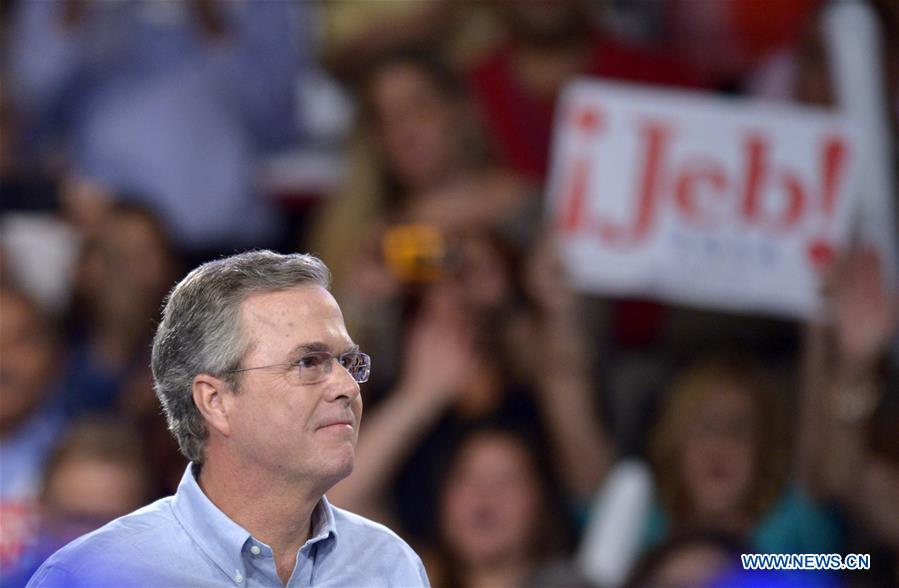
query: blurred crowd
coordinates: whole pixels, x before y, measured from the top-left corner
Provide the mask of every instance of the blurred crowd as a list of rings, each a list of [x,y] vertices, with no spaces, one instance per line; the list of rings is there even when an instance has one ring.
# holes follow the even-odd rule
[[[555,101],[564,83],[578,75],[837,108],[821,15],[832,5],[824,0],[358,0],[310,1],[10,0],[3,3],[0,115],[0,586],[21,586],[50,553],[73,538],[174,490],[186,464],[165,427],[149,371],[150,345],[163,298],[178,279],[202,261],[250,248],[316,252],[329,265],[351,335],[374,360],[354,473],[327,494],[332,503],[388,524],[421,553],[434,586],[899,586],[899,295],[878,252],[858,243],[842,253],[825,280],[826,315],[811,323],[579,293],[568,282],[543,210]],[[740,569],[740,553],[870,553],[869,571],[753,575]],[[881,26],[881,71],[888,89],[892,140],[899,136],[899,4],[891,0],[859,0]]]

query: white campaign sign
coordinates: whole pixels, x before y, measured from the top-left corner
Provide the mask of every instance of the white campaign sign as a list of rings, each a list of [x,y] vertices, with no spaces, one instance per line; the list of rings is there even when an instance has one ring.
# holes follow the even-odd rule
[[[579,78],[566,87],[556,115],[551,173],[548,185],[549,211],[561,244],[564,261],[575,284],[582,291],[614,295],[635,295],[697,306],[798,317],[812,317],[819,305],[819,274],[848,239],[859,178],[861,142],[857,131],[843,118],[826,110],[777,105]]]

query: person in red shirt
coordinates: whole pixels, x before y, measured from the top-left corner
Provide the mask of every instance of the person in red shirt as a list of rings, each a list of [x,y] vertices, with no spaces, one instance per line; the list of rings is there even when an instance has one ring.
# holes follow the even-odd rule
[[[522,0],[514,2],[499,2],[494,6],[508,33],[506,40],[471,69],[469,77],[473,93],[498,156],[510,168],[531,179],[543,181],[548,169],[554,102],[565,82],[578,75],[594,76],[634,82],[686,87],[702,87],[702,81],[687,66],[664,54],[633,47],[613,38],[594,24],[586,3],[581,0],[562,0],[551,2],[536,0]]]
[[[615,39],[596,25],[584,0],[562,0],[551,2],[536,0],[521,0],[514,2],[497,2],[494,7],[508,32],[506,40],[471,69],[468,75],[474,97],[497,158],[509,168],[534,181],[543,182],[548,170],[555,100],[565,82],[578,75],[594,76],[633,82],[695,88],[703,87],[701,79],[688,66],[665,54],[630,46]],[[616,303],[615,340],[625,345],[641,345],[658,338],[664,311],[661,305],[645,301],[623,300]]]

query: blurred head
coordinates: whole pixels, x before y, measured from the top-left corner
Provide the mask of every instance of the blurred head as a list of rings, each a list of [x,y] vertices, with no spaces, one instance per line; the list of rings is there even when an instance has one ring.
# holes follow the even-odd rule
[[[366,117],[370,122],[388,177],[393,179],[403,192],[414,192],[433,188],[458,169],[466,159],[463,137],[465,133],[463,88],[453,71],[432,53],[412,50],[405,50],[381,56],[369,64],[362,77],[361,89]]]
[[[530,44],[552,46],[580,40],[590,29],[590,15],[584,0],[517,0],[513,2],[499,0],[493,2],[514,38]]]
[[[90,531],[141,506],[148,497],[149,480],[140,440],[128,424],[108,418],[92,418],[88,417],[75,423],[61,441],[49,460],[45,476],[42,502],[48,516],[48,523],[55,534],[67,537],[74,537]]]
[[[664,402],[661,418],[652,438],[651,454],[664,504],[676,520],[737,515],[757,517],[774,501],[782,487],[788,450],[785,445],[779,406],[764,368],[750,359],[736,356],[722,356],[702,359],[677,377]]]
[[[175,278],[176,264],[165,229],[157,218],[148,210],[135,204],[120,202],[111,208],[101,221],[95,236],[86,243],[81,260],[80,288],[91,315],[107,323],[128,320],[142,321],[149,325],[161,299]]]
[[[632,588],[679,588],[683,587],[700,588],[714,586],[730,570],[739,565],[739,555],[749,550],[733,537],[721,533],[705,531],[692,531],[672,538],[650,552],[638,563],[632,576],[625,586]]]
[[[325,290],[329,284],[330,275],[326,266],[316,257],[300,254],[282,255],[267,251],[253,251],[205,263],[188,274],[172,291],[167,300],[153,344],[152,367],[156,391],[171,430],[183,454],[196,465],[204,463],[204,443],[208,436],[207,426],[193,399],[194,377],[205,374],[220,378],[236,392],[239,388],[238,375],[254,375],[254,371],[235,375],[234,370],[252,366],[242,364],[247,355],[256,345],[248,331],[251,326],[244,316],[242,305],[253,295],[281,293],[304,286]],[[332,312],[331,299],[322,301]]]
[[[25,294],[4,284],[0,288],[0,312],[2,316],[2,328],[0,332],[0,399],[0,436],[13,430],[28,418],[47,396],[52,380],[57,369],[57,345],[56,336],[49,321]]]
[[[529,443],[519,434],[504,430],[487,428],[473,433],[465,438],[451,461],[442,490],[439,517],[443,543],[453,563],[464,569],[521,563],[529,560],[536,564],[548,548],[540,542],[554,534],[546,529],[549,497],[541,469]]]
[[[457,259],[452,272],[446,278],[446,286],[460,302],[465,311],[483,315],[495,314],[502,311],[512,302],[513,293],[513,252],[500,238],[488,231],[468,231],[459,237],[457,248]]]

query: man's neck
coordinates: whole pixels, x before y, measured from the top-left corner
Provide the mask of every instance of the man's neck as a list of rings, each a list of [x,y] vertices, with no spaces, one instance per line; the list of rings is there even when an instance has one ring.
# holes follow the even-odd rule
[[[287,584],[295,565],[296,553],[311,536],[313,512],[323,494],[303,485],[273,482],[271,478],[242,468],[219,465],[214,461],[205,463],[198,477],[198,483],[205,494],[218,508],[255,538],[271,547],[279,577]]]

